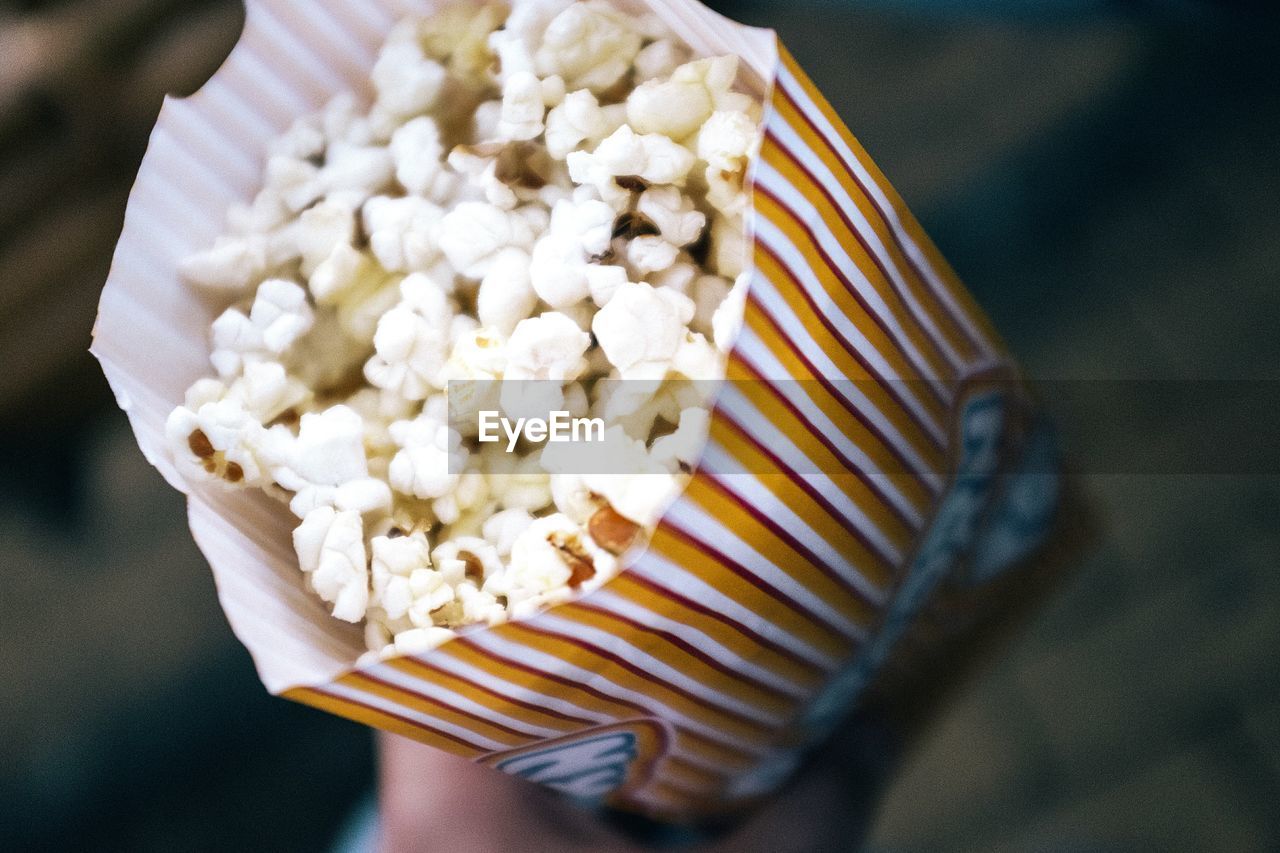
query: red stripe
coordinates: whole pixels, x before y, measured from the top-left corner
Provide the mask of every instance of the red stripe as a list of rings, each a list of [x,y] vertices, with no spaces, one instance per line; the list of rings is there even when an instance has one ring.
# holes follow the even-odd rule
[[[819,679],[829,674],[830,669],[824,669],[774,641],[767,638],[723,613],[714,610],[685,596],[679,592],[660,584],[649,577],[638,574],[636,570],[644,560],[643,554],[629,567],[627,577],[654,593],[673,601],[705,617],[721,623],[755,644],[789,661]]]
[[[471,642],[466,642],[467,647],[499,664],[521,670],[540,678],[544,678],[587,693],[602,701],[627,707],[643,717],[654,718],[658,716],[654,712],[626,699],[616,698],[585,684],[543,670],[539,670],[523,663],[503,656],[478,646]],[[754,760],[754,756],[734,745],[726,744],[696,732],[681,727],[681,733],[692,740],[735,754],[747,761]],[[462,642],[464,638],[460,636],[450,642],[456,644]],[[516,623],[506,623],[512,626]]]
[[[352,676],[362,678],[399,693],[416,698],[443,710],[461,715],[478,721],[513,736],[527,741],[539,739],[541,736],[517,730],[480,715],[455,707],[436,698],[426,695],[407,687],[390,682],[373,675],[366,671],[359,670],[351,672]]]
[[[467,647],[481,655],[503,666],[509,666],[540,678],[544,678],[566,686],[576,688],[600,700],[621,705],[643,716],[651,717],[656,716],[652,711],[628,700],[612,697],[584,683],[580,683],[548,671],[537,669],[522,662],[502,656],[468,641]],[[460,636],[451,641],[454,644],[462,643],[465,637]]]
[[[773,248],[757,237],[755,247],[769,256],[781,267],[800,295],[810,307],[820,322],[836,341],[842,343],[842,348],[864,368],[899,406],[909,420],[915,423],[927,440],[940,450],[944,449],[941,439],[934,434],[906,403],[894,385],[895,380],[889,380],[870,364],[860,351],[835,328],[823,309],[818,306],[813,296],[793,272],[790,265],[781,259]],[[763,314],[773,315],[748,289],[747,297]],[[930,418],[931,422],[941,431],[943,424]],[[757,272],[764,276],[763,272],[756,268]]]
[[[671,519],[679,513],[669,510],[660,523],[661,527],[691,546],[709,556],[725,568],[762,592],[818,626],[827,632],[849,643],[857,643],[856,635],[832,624],[738,563],[683,528],[678,526]]]
[[[871,479],[869,474],[843,454],[825,434],[825,433],[804,416],[794,404],[778,389],[776,385],[765,380],[754,364],[744,358],[740,362],[743,369],[752,373],[768,388],[770,392],[795,418],[811,427],[810,434],[815,438],[835,456],[844,463],[846,469],[855,474],[887,509],[910,531],[918,531],[918,525],[905,516],[901,510],[890,500],[880,486]],[[878,553],[878,549],[871,545],[854,526],[849,529],[871,552]],[[728,420],[733,421],[727,412],[717,406],[716,413]],[[885,565],[893,565],[888,555],[878,554]],[[781,466],[792,473],[799,475],[791,467]],[[753,444],[763,449],[762,445],[753,440]]]
[[[757,729],[764,733],[769,732],[769,724],[753,719],[708,699],[696,695],[647,671],[614,653],[598,646],[593,642],[562,633],[544,625],[537,625],[531,622],[511,623],[514,629],[552,638],[565,642],[613,663],[645,681],[670,691],[714,714],[720,715],[750,728]]]
[[[463,682],[475,689],[509,704],[559,719],[577,725],[597,725],[596,721],[572,716],[553,709],[515,698],[487,687],[471,679],[457,673],[447,670],[418,658],[412,657],[403,657],[399,659],[417,668],[434,671]]]
[[[967,325],[954,312],[948,301],[938,297],[937,288],[912,258],[895,229],[890,223],[887,214],[860,178],[852,164],[839,152],[830,138],[818,128],[813,120],[788,90],[785,82],[779,79],[774,91],[780,94],[789,103],[819,138],[823,140],[828,150],[846,166],[847,173],[859,188],[870,205],[877,213],[900,253],[915,273],[917,281],[931,293],[934,301],[944,311],[978,355],[990,355],[989,348],[980,340],[974,337]]]
[[[738,422],[726,416],[724,420],[727,426],[769,459],[776,466],[790,475],[789,479],[827,512],[835,523],[863,542],[863,536],[851,522],[843,518],[831,503],[806,480],[789,467],[771,451],[747,432]],[[749,505],[746,498],[735,493],[713,473],[704,472],[709,481],[755,517],[761,524],[772,525],[776,523],[766,519]],[[832,567],[820,559],[797,541],[794,545],[811,558],[813,565],[833,580],[846,587],[850,583]],[[851,594],[876,609],[882,606],[869,601],[855,589],[848,589]],[[901,567],[884,559],[884,565],[891,576]],[[775,531],[782,536],[790,536],[779,529]]]
[[[828,200],[848,232],[859,244],[868,258],[880,272],[912,324],[925,336],[936,357],[951,368],[953,381],[960,372],[959,367],[944,352],[942,347],[931,332],[918,317],[878,256],[874,253],[864,235],[855,225],[828,189],[771,130],[766,129],[765,136],[781,154],[809,179],[817,190]],[[793,220],[809,237],[812,244],[836,274],[849,292],[858,298],[857,290],[835,263],[820,244],[813,229],[802,220],[795,210],[784,203],[769,189],[758,183],[752,188],[762,192],[790,213]],[[873,315],[885,334],[892,338],[898,338],[877,315]],[[899,344],[905,353],[909,340]],[[947,400],[939,396],[939,402],[946,404]],[[870,307],[863,302],[863,307],[871,313]],[[785,176],[779,173],[779,177],[785,181]],[[838,242],[839,237],[833,233]],[[893,309],[886,306],[891,313]]]
[[[320,687],[312,687],[311,689],[333,700],[363,708],[370,711],[394,718],[406,724],[459,744],[469,749],[484,754],[492,752],[490,748],[471,743],[462,738],[437,729],[429,725],[412,719],[395,712],[380,708],[359,700],[333,694]]]
[[[776,318],[753,299],[763,318],[777,333],[779,338],[793,355],[807,366],[813,376],[849,414],[861,423],[899,462],[902,472],[914,477],[925,490],[936,496],[942,487],[931,484],[910,464],[905,455],[863,411],[837,389],[833,380],[821,373],[803,351],[794,345],[789,336],[783,331]],[[764,377],[762,369],[739,348],[735,348],[732,355],[741,364],[766,382],[773,381]],[[933,471],[927,460],[922,459],[921,464]],[[856,384],[858,380],[846,378],[839,380]],[[762,339],[761,346],[768,349]],[[910,443],[904,435],[902,441]],[[882,388],[884,383],[877,382]]]
[[[846,591],[851,598],[860,602],[877,611],[881,606],[870,600],[836,569],[814,553],[760,509],[751,504],[747,498],[734,491],[718,476],[711,473],[703,472],[706,476],[706,482],[750,515],[760,524],[768,529],[802,555],[805,560],[830,580]],[[764,447],[743,431],[741,425],[726,418],[732,429],[767,456],[781,468],[787,469]],[[841,519],[833,517],[835,522],[861,540],[861,535],[849,528]],[[797,486],[809,493],[808,484],[791,477]],[[893,575],[897,567],[885,561],[886,574]],[[868,579],[868,583],[876,584]]]
[[[919,431],[927,442],[939,451],[946,451],[942,443],[943,439],[936,436],[904,401],[895,384],[902,380],[892,380],[884,378],[880,371],[873,367],[867,359],[838,332],[822,309],[814,302],[812,297],[786,262],[782,260],[769,244],[759,240],[755,242],[756,248],[773,259],[781,268],[802,298],[812,308],[820,323],[852,358],[866,370],[872,380],[888,394],[906,417]],[[745,296],[762,314],[773,320],[774,328],[782,329],[776,315],[763,304],[750,288]],[[940,432],[944,432],[942,423],[931,418],[931,422]],[[766,280],[772,281],[756,268],[757,272]],[[818,370],[814,369],[815,375],[821,375]],[[809,360],[805,358],[805,364],[809,364]],[[844,380],[848,377],[836,377]],[[793,352],[800,352],[792,347]],[[783,339],[788,338],[783,333]],[[803,321],[796,318],[803,325]]]
[[[900,337],[889,330],[883,321],[817,242],[812,230],[799,217],[793,209],[789,207],[764,185],[755,185],[755,191],[772,200],[808,236],[809,241],[822,257],[826,269],[835,276],[846,291],[851,294],[874,324],[884,333],[890,346],[897,349],[918,377],[921,384],[927,388],[932,399],[946,411],[953,401],[942,393],[930,379],[935,379],[945,386],[949,379],[927,376],[919,365],[915,365]],[[782,265],[781,259],[757,238],[757,244],[765,248]],[[835,306],[852,324],[857,325],[856,320],[841,309]],[[813,295],[810,301],[817,311],[816,301],[817,296]],[[789,241],[790,237],[779,228],[782,238]],[[797,285],[808,293],[807,289],[796,279]],[[953,369],[952,382],[957,378]],[[852,342],[841,336],[852,347]],[[790,272],[791,266],[783,264]],[[868,341],[873,348],[880,349]],[[797,252],[803,251],[797,246]]]
[[[648,625],[603,606],[593,604],[588,600],[580,600],[566,607],[591,610],[622,623],[636,630],[658,636],[695,658],[725,675],[775,699],[790,704],[795,704],[795,698],[746,674],[730,668],[711,656],[679,637],[663,629]]]

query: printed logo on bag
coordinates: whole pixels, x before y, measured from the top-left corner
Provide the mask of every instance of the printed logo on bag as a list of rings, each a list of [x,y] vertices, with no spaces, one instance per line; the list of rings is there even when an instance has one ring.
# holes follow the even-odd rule
[[[590,730],[563,738],[489,756],[484,762],[511,775],[547,786],[577,799],[596,802],[623,788],[636,788],[648,781],[654,764],[665,750],[666,734],[656,721],[640,720]]]

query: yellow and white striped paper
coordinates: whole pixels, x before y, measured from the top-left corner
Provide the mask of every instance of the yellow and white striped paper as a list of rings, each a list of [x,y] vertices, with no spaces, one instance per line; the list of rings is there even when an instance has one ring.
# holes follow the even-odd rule
[[[242,40],[219,73],[193,98],[166,101],[135,186],[98,320],[93,347],[148,459],[189,498],[191,530],[214,570],[223,607],[270,691],[429,744],[578,796],[666,820],[691,821],[733,813],[774,789],[853,704],[935,588],[969,546],[991,495],[992,461],[1004,424],[1003,394],[982,396],[983,382],[1015,375],[1006,355],[982,316],[893,189],[771,31],[741,27],[688,0],[653,0],[628,6],[660,15],[700,53],[737,53],[767,99],[764,143],[753,169],[753,271],[743,331],[730,359],[730,382],[719,398],[703,463],[635,563],[594,593],[522,621],[465,633],[428,654],[351,669],[361,647],[358,631],[331,618],[303,588],[290,545],[288,513],[264,496],[191,487],[164,453],[163,419],[205,367],[204,337],[213,312],[177,281],[176,259],[213,241],[228,203],[252,196],[268,139],[340,90],[368,94],[368,70],[387,29],[412,5],[376,0],[319,3],[251,0]],[[781,457],[812,462],[799,472]]]

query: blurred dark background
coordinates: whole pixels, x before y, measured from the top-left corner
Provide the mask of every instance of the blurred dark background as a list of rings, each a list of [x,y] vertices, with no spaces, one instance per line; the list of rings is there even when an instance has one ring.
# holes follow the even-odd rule
[[[210,576],[186,529],[181,499],[145,464],[86,346],[129,188],[163,92],[190,93],[215,69],[238,35],[243,13],[236,0],[0,0],[0,848],[325,850],[373,784],[371,735],[360,727],[267,696],[219,610]],[[1061,379],[1280,380],[1280,77],[1280,32],[1269,2],[769,2],[713,3],[738,19],[775,28],[911,205],[1034,376]],[[868,845],[883,850],[1082,848],[1253,850],[1280,846],[1280,475],[1269,464],[1252,473],[1120,472],[1088,464],[1091,441],[1106,433],[1171,449],[1219,444],[1215,414],[1189,399],[1114,413],[1103,396],[1084,394],[1057,412],[1103,531],[1097,548],[1015,642],[964,686],[908,753],[877,814]],[[1236,415],[1274,423],[1275,396],[1256,392]]]

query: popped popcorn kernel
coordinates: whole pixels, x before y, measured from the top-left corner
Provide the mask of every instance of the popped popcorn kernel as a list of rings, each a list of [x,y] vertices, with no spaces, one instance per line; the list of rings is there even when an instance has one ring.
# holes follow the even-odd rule
[[[428,653],[464,626],[523,618],[603,585],[624,569],[696,466],[710,425],[708,401],[685,380],[720,379],[743,316],[749,272],[747,252],[748,169],[760,143],[759,100],[736,89],[737,57],[698,56],[657,17],[628,15],[603,0],[515,0],[511,5],[454,6],[395,25],[373,63],[369,102],[344,92],[295,122],[268,147],[259,191],[228,211],[226,233],[179,263],[183,280],[224,301],[210,331],[213,376],[197,380],[165,422],[165,435],[178,468],[197,488],[260,489],[285,503],[298,520],[292,538],[302,579],[336,619],[364,624],[365,662]],[[473,416],[490,407],[514,414],[563,410],[576,418],[599,418],[620,474],[571,471],[574,447],[521,438],[485,443]]]

